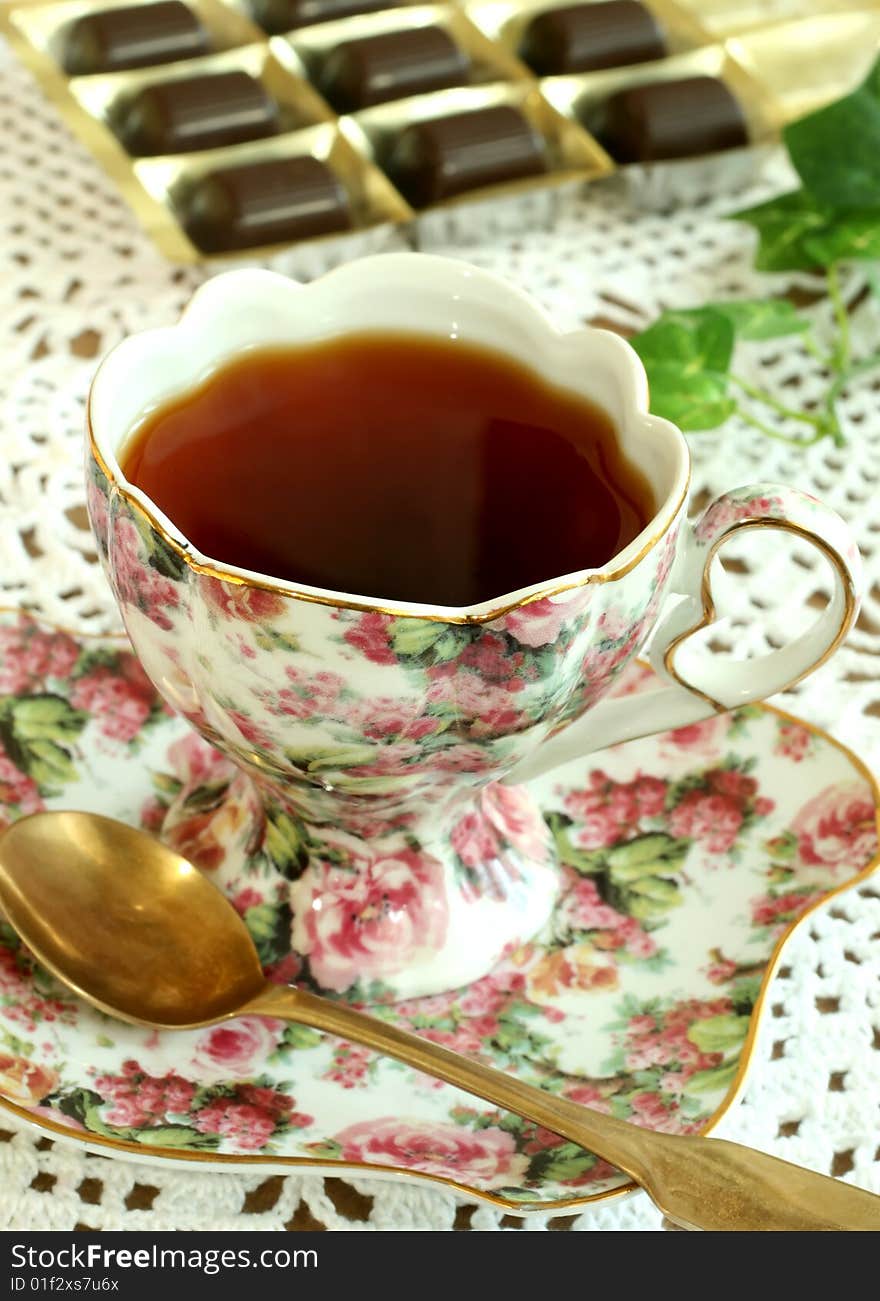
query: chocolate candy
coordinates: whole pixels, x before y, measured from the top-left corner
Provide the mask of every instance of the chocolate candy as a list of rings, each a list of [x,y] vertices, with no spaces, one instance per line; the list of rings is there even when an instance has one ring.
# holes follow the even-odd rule
[[[302,27],[347,17],[353,15],[394,7],[392,0],[250,0],[250,11],[254,21],[268,33],[277,34]]]
[[[740,104],[722,81],[709,76],[699,76],[678,80],[653,83],[617,92],[605,102],[604,121],[598,131],[599,137],[612,156],[619,162],[645,162],[699,155],[745,145],[749,142],[746,121]]]
[[[231,71],[156,84],[142,89],[126,106],[116,131],[131,154],[143,156],[224,146],[273,134],[278,130],[278,109],[259,80],[242,71]]]
[[[197,15],[180,0],[161,0],[161,2],[107,10],[85,15],[73,22],[65,35],[62,59],[64,70],[71,75],[103,73],[152,65],[204,55],[210,48],[209,35]]]
[[[521,112],[509,106],[498,106],[444,117],[413,124],[403,131],[392,148],[386,169],[396,185],[413,206],[421,207],[475,188],[539,174],[546,171],[544,142]]]
[[[659,59],[666,55],[666,47],[663,34],[653,14],[636,0],[610,0],[606,3],[583,3],[539,13],[525,28],[519,50],[520,57],[540,76],[583,72]]]
[[[470,64],[467,56],[443,28],[426,26],[347,41],[335,47],[324,60],[318,79],[319,88],[338,113],[346,113],[391,100],[459,85],[467,80]]]
[[[296,240],[350,228],[352,224],[347,195],[340,181],[329,167],[315,158],[307,156],[288,159],[272,159],[213,171],[196,182],[185,201],[184,225],[191,239],[204,252],[217,252]]]

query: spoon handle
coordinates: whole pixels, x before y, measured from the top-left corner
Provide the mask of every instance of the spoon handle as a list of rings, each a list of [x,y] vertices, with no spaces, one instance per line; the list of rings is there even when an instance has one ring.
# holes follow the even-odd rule
[[[880,1197],[734,1143],[695,1136],[674,1136],[643,1129],[559,1097],[344,1005],[292,988],[268,984],[242,1011],[294,1021],[369,1047],[530,1120],[599,1155],[632,1177],[671,1221],[690,1229],[741,1231],[880,1230]]]

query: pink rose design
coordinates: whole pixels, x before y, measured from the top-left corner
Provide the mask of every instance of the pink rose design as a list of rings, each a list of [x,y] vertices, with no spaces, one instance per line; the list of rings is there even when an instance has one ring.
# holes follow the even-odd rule
[[[685,753],[691,756],[712,759],[720,753],[720,744],[729,723],[727,719],[717,715],[709,719],[673,730],[662,737],[661,750],[665,757]]]
[[[483,678],[493,681],[503,681],[509,679],[523,663],[523,653],[512,653],[508,642],[501,636],[486,629],[480,632],[476,637],[460,654],[458,663],[471,669]]]
[[[737,965],[735,961],[720,956],[706,968],[707,979],[714,984],[722,984],[728,982],[736,975]]]
[[[307,673],[291,664],[285,668],[285,675],[291,685],[265,697],[271,712],[306,721],[314,716],[331,716],[339,712],[339,701],[346,684],[344,678],[338,674],[324,669]]]
[[[353,1124],[336,1135],[343,1161],[374,1163],[412,1169],[424,1174],[439,1176],[489,1189],[516,1183],[524,1174],[529,1163],[525,1155],[517,1153],[513,1135],[493,1126],[475,1131],[453,1124],[411,1121],[392,1116]]]
[[[204,1031],[196,1043],[192,1058],[192,1065],[202,1081],[208,1076],[218,1079],[246,1079],[258,1074],[264,1067],[266,1058],[277,1048],[284,1030],[284,1022],[276,1019],[253,1016],[243,1016]]]
[[[524,789],[493,782],[482,794],[481,809],[500,836],[512,845],[525,860],[534,863],[545,863],[551,858],[550,833],[532,796]]]
[[[167,759],[172,772],[185,786],[192,785],[200,786],[230,780],[236,771],[233,764],[205,741],[193,734],[188,734],[168,747]]]
[[[857,870],[865,865],[877,853],[877,813],[868,788],[860,782],[830,786],[804,806],[791,824],[791,830],[797,836],[800,859],[805,865],[827,867],[833,871],[842,865]]]
[[[523,645],[534,648],[556,642],[564,626],[576,620],[590,602],[591,589],[586,585],[572,594],[567,594],[557,599],[548,597],[533,601],[510,612],[493,626],[502,628]]]
[[[808,729],[794,722],[787,722],[780,720],[778,728],[778,738],[774,749],[774,753],[788,758],[795,762],[799,762],[807,756],[812,746],[812,735]]]
[[[663,813],[667,794],[667,785],[663,780],[653,777],[640,775],[634,781],[631,786],[637,818],[650,817],[656,817]]]
[[[114,536],[111,545],[113,585],[121,605],[127,604],[143,612],[150,621],[166,631],[173,627],[169,611],[179,608],[180,598],[176,582],[162,575],[142,558],[142,544],[136,526],[130,518],[123,515],[113,521]]]
[[[14,808],[23,815],[40,811],[43,807],[43,801],[36,783],[26,774],[21,771],[8,757],[0,745],[0,825],[5,825],[9,820],[9,809]]]
[[[107,541],[109,526],[107,497],[91,475],[87,484],[86,493],[87,509],[92,529],[100,545],[102,552],[106,554]]]
[[[490,823],[478,812],[472,812],[459,819],[452,830],[450,838],[453,849],[467,868],[477,869],[494,861],[501,854],[501,845]]]
[[[742,804],[747,802],[756,794],[758,787],[757,781],[752,777],[733,769],[719,768],[708,774],[708,783],[711,789]]]
[[[360,845],[349,857],[350,867],[318,862],[308,868],[290,890],[294,917],[292,941],[297,952],[307,955],[314,978],[325,988],[341,993],[360,980],[366,984],[408,967],[416,958],[439,950],[445,941],[448,923],[448,909],[440,862],[407,847],[367,857],[367,846]]]
[[[119,1127],[144,1128],[165,1124],[169,1115],[185,1115],[189,1110],[196,1092],[196,1085],[172,1072],[160,1077],[148,1075],[136,1060],[124,1061],[120,1075],[103,1075],[95,1079],[95,1089],[110,1105],[104,1116],[108,1123]]]
[[[157,698],[155,689],[136,659],[130,655],[122,655],[118,667],[100,666],[74,680],[69,699],[74,708],[91,713],[99,719],[101,734],[126,743],[137,736],[150,714]]]
[[[774,937],[783,931],[787,924],[796,918],[814,901],[815,893],[809,889],[802,891],[791,891],[774,897],[769,895],[752,901],[752,925],[758,927],[771,927]]]
[[[67,679],[79,655],[79,645],[66,633],[43,630],[26,616],[22,616],[16,625],[0,629],[0,694],[22,694],[39,688],[47,678]]]
[[[258,623],[272,620],[283,612],[285,601],[281,595],[247,584],[220,580],[204,575],[201,580],[201,592],[208,606],[223,616],[251,623]]]
[[[668,824],[671,835],[682,838],[691,838],[701,841],[711,853],[720,854],[728,852],[733,846],[743,822],[743,813],[736,803],[728,797],[718,794],[707,794],[699,790],[694,790],[687,793],[680,803],[669,813]]]
[[[484,750],[477,743],[462,743],[438,752],[431,757],[431,766],[439,772],[448,773],[464,772],[470,774],[479,774],[494,766],[494,761],[488,749]]]
[[[0,1095],[27,1107],[32,1106],[51,1093],[59,1081],[59,1076],[54,1070],[36,1063],[24,1057],[0,1052]]]
[[[489,681],[469,670],[461,670],[453,674],[447,672],[431,674],[432,682],[428,692],[428,703],[451,705],[461,725],[470,729],[473,735],[478,737],[503,734],[516,729],[526,720],[516,698],[525,685],[520,678],[502,683]]]
[[[576,839],[579,846],[588,850],[607,848],[613,845],[621,838],[622,830],[616,818],[606,806],[599,805],[592,810],[584,813],[583,818],[577,829]]]
[[[368,612],[361,615],[344,633],[344,640],[374,663],[387,665],[396,664],[397,658],[391,647],[389,635],[392,617],[375,612]]]
[[[418,702],[411,698],[377,697],[359,702],[350,712],[347,721],[366,737],[377,740],[385,740],[392,737],[404,736],[412,740],[420,740],[436,732],[440,725],[440,720],[434,717],[418,715]]]
[[[750,518],[779,518],[785,515],[784,505],[781,497],[764,495],[741,498],[732,493],[723,497],[715,504],[709,508],[697,525],[695,532],[698,541],[710,542],[721,535],[734,525]]]

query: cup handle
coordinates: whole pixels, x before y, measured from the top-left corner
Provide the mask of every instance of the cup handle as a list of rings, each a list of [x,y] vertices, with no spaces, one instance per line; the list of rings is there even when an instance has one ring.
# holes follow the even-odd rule
[[[550,738],[503,779],[509,783],[525,781],[581,755],[628,740],[689,725],[787,689],[825,662],[845,639],[857,616],[861,586],[861,560],[850,530],[835,512],[807,493],[786,486],[763,484],[733,490],[714,500],[694,528],[685,522],[686,535],[681,541],[669,592],[651,642],[651,666],[667,684],[651,691],[600,701],[577,721]],[[711,586],[711,563],[722,546],[741,530],[763,527],[781,529],[809,541],[832,563],[835,590],[828,606],[808,630],[783,647],[746,662],[721,661],[693,636],[717,619]]]

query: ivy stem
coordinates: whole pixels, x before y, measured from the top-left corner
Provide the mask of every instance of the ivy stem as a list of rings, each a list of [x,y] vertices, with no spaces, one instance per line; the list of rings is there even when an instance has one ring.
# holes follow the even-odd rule
[[[851,362],[850,319],[843,296],[840,280],[840,264],[835,262],[830,265],[827,271],[828,294],[832,305],[838,329],[838,337],[832,353],[833,368],[839,372],[846,372]]]
[[[823,369],[829,369],[833,368],[833,357],[831,353],[826,353],[820,348],[811,332],[802,335],[802,341],[806,350],[813,358],[819,362]]]
[[[773,395],[741,378],[731,374],[730,379],[747,394],[779,414],[802,423],[807,424],[818,430],[823,430],[826,422],[824,418],[793,409],[778,401]]]
[[[825,427],[819,427],[812,437],[804,439],[790,436],[780,432],[753,415],[737,406],[736,413],[745,423],[754,428],[769,438],[800,448],[806,448],[821,440],[825,435],[826,431]]]
[[[837,446],[843,446],[845,441],[836,412],[836,400],[851,381],[858,376],[869,371],[880,367],[880,352],[848,367],[830,384],[825,396],[824,404],[830,433]]]

